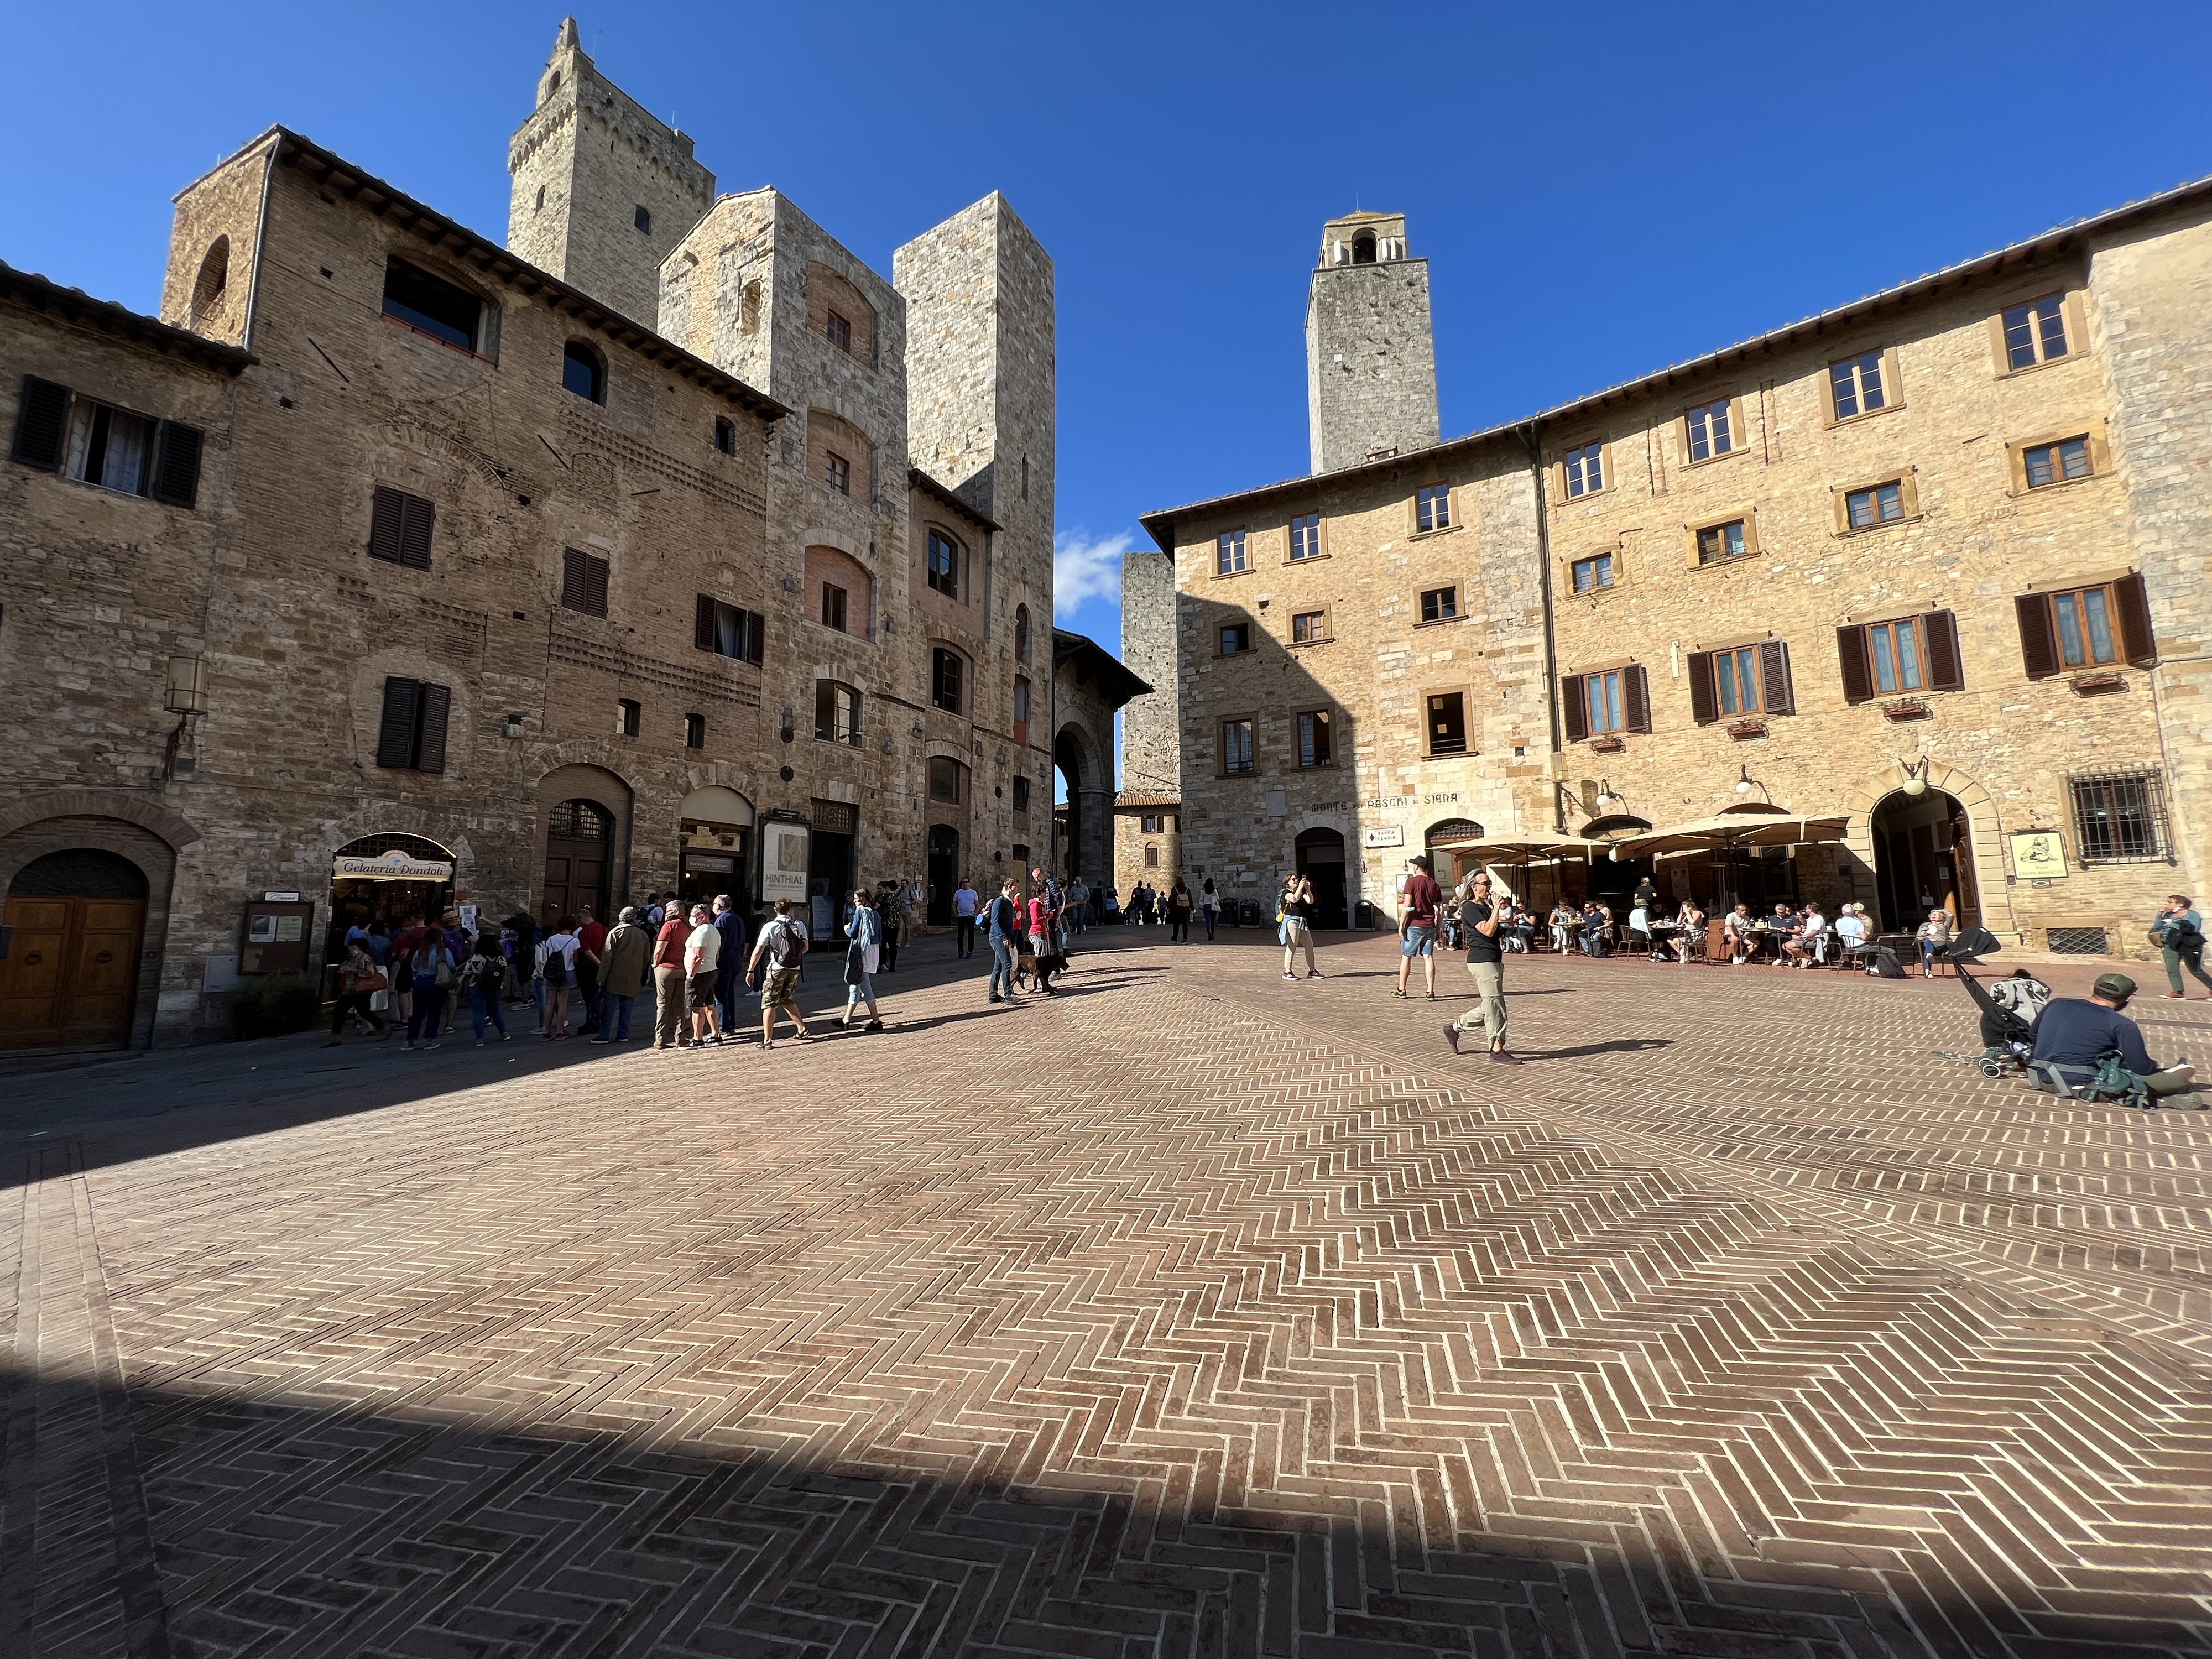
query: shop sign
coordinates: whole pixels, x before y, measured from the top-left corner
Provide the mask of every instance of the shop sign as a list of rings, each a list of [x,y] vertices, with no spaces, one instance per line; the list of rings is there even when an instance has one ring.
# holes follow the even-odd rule
[[[269,890],[264,892],[264,902],[296,902],[300,901],[301,896],[297,890]]]
[[[1405,830],[1403,824],[1364,826],[1362,831],[1363,848],[1372,848],[1404,846],[1405,842]]]
[[[450,861],[414,860],[397,849],[374,857],[340,857],[334,859],[334,879],[354,879],[444,882],[451,879],[455,866]]]
[[[2034,830],[2013,832],[2009,838],[2013,872],[2016,879],[2043,880],[2066,877],[2068,873],[2064,848],[2060,832],[2051,830]]]
[[[809,825],[780,820],[764,820],[761,826],[763,835],[761,890],[763,900],[771,902],[781,897],[801,902],[808,897]]]

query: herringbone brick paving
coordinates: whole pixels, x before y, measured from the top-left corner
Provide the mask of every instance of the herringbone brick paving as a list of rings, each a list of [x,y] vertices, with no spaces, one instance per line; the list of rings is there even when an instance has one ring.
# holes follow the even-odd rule
[[[1324,981],[1283,985],[1272,951],[1093,933],[1063,1000],[987,1014],[975,979],[898,988],[892,1033],[732,1056],[630,1054],[514,1075],[474,1061],[412,1074],[413,1100],[328,1079],[296,1098],[99,1123],[72,1106],[12,1143],[22,1208],[6,1271],[14,1287],[1,1650],[29,1654],[964,1654],[2148,1655],[2212,1652],[2212,1283],[2203,1255],[2212,1114],[2129,1114],[2029,1096],[1931,1052],[1973,1048],[1972,1010],[1955,987],[1538,959],[1510,965],[1519,1070],[1450,1056],[1438,1033],[1465,985],[1449,965],[1444,1005],[1389,1000],[1389,940],[1333,945]],[[2155,1048],[2212,1036],[2200,1005],[2144,1009]]]

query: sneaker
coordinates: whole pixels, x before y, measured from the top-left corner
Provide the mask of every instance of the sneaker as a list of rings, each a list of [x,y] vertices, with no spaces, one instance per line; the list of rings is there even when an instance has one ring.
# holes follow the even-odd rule
[[[992,994],[987,997],[987,1002],[990,1004],[1001,1004],[1006,1000],[998,994]]]
[[[881,1031],[884,1028],[884,1024],[880,1018],[870,1019],[862,1029],[866,1031]]]
[[[2185,993],[2175,991],[2165,994],[2166,1000],[2185,1000]],[[332,1046],[336,1046],[334,1039]]]
[[[1407,1000],[1407,992],[1401,988],[1394,988],[1390,994],[1393,1000]]]
[[[1444,1027],[1445,1039],[1455,1055],[1461,1054],[1461,1033],[1455,1024],[1449,1024]]]
[[[1294,985],[1297,983],[1298,976],[1295,974],[1285,974],[1282,976]],[[1406,994],[1401,990],[1398,994],[1402,997]]]
[[[1490,1058],[1492,1061],[1504,1064],[1516,1066],[1523,1063],[1504,1048],[1497,1048],[1490,1051]]]
[[[1311,980],[1316,980],[1325,977],[1317,971],[1310,971],[1306,978]]]
[[[614,1040],[603,1036],[596,1036],[591,1039],[592,1046],[606,1046]]]

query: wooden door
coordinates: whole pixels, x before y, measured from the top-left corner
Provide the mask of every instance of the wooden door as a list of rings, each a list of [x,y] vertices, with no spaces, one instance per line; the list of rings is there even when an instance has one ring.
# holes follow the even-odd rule
[[[611,815],[589,800],[575,799],[559,804],[550,815],[542,889],[541,919],[549,926],[565,915],[573,916],[580,907],[592,906],[596,915],[605,915],[613,823]]]
[[[136,991],[145,905],[142,899],[17,896],[9,898],[6,913],[13,934],[9,957],[0,963],[0,1048],[117,1046],[127,1042]]]

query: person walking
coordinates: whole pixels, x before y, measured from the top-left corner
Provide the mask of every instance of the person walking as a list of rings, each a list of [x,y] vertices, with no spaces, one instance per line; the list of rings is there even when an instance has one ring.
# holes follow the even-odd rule
[[[907,913],[897,883],[890,883],[874,904],[880,936],[878,949],[880,972],[895,972],[899,947],[906,930]]]
[[[513,1040],[505,1023],[501,998],[509,968],[498,934],[487,931],[478,934],[476,947],[460,970],[460,981],[469,1000],[476,1046],[484,1046],[487,1019],[503,1042]]]
[[[1000,896],[990,903],[987,918],[988,943],[994,957],[987,1001],[990,1003],[1011,1003],[1016,1000],[1014,981],[1019,945],[1019,928],[1017,905],[1018,882],[1011,876],[1003,882]]]
[[[1194,899],[1184,878],[1179,875],[1176,878],[1167,902],[1170,924],[1170,942],[1188,942],[1190,917],[1194,906]]]
[[[799,1042],[811,1041],[798,1005],[797,997],[801,962],[808,949],[807,937],[791,915],[791,900],[781,897],[775,902],[774,918],[759,932],[748,969],[761,979],[763,1015],[762,1037],[763,1050],[773,1050],[778,1012],[787,1009]]]
[[[1412,871],[1404,890],[1405,908],[1401,920],[1401,956],[1398,985],[1394,995],[1400,1000],[1408,999],[1411,973],[1416,958],[1423,963],[1428,1001],[1436,1001],[1435,975],[1435,952],[1443,896],[1432,876],[1431,866],[1426,857],[1417,855],[1407,860]]]
[[[956,939],[956,960],[966,960],[973,955],[976,922],[981,908],[981,901],[971,878],[963,876],[955,891],[953,903]]]
[[[1310,881],[1301,875],[1291,879],[1282,902],[1282,919],[1279,929],[1284,945],[1283,979],[1294,982],[1298,976],[1294,970],[1296,953],[1303,948],[1308,980],[1322,977],[1316,969],[1311,926],[1314,900]]]
[[[884,1029],[872,987],[872,975],[877,969],[886,919],[876,907],[873,896],[863,890],[854,894],[853,915],[846,929],[848,941],[843,975],[848,994],[840,1027],[849,1030],[858,1006],[864,1001],[870,1015],[864,1030],[876,1032]]]
[[[356,1014],[371,1030],[374,1040],[384,1040],[390,1034],[383,1018],[371,1006],[374,993],[387,988],[387,977],[369,951],[366,936],[349,944],[339,974],[338,995],[334,1006],[326,1047],[341,1046],[343,1026],[349,1013]]]
[[[571,1004],[574,965],[579,946],[573,918],[564,915],[557,919],[554,929],[538,945],[537,969],[547,989],[547,1017],[540,1035],[549,1040],[568,1036],[568,1020]]]
[[[1049,983],[1051,969],[1048,964],[1054,953],[1053,933],[1054,915],[1049,886],[1041,868],[1031,872],[1035,884],[1027,907],[1028,939],[1035,964],[1035,984],[1037,990],[1048,998],[1054,994]]]
[[[1066,921],[1070,933],[1078,936],[1086,930],[1090,894],[1087,885],[1079,875],[1072,881],[1067,892]]]
[[[1219,899],[1212,878],[1208,878],[1204,881],[1198,907],[1202,914],[1206,939],[1210,942],[1214,941],[1218,912],[1219,908]]]
[[[2185,999],[2183,968],[2212,994],[2212,976],[2208,976],[2203,963],[2205,945],[2202,921],[2189,896],[2169,895],[2150,932],[2151,940],[2160,949],[2170,984],[2169,1000]]]
[[[1498,1063],[1515,1065],[1522,1063],[1507,1048],[1507,1012],[1504,989],[1503,956],[1499,936],[1502,923],[1501,907],[1493,898],[1492,881],[1486,872],[1478,871],[1470,877],[1463,890],[1460,915],[1467,940],[1467,964],[1478,992],[1479,1006],[1445,1027],[1445,1036],[1455,1054],[1462,1052],[1462,1036],[1480,1024],[1486,1035],[1490,1058]]]
[[[406,1048],[410,1051],[440,1048],[437,1037],[449,992],[456,981],[457,966],[442,927],[433,921],[422,931],[410,958],[411,992]]]
[[[674,1049],[683,1046],[687,999],[684,960],[690,930],[679,906],[667,906],[656,933],[652,959],[656,1000],[654,1016],[654,1048]]]
[[[730,895],[725,894],[715,896],[712,907],[713,924],[721,939],[715,994],[723,1033],[732,1042],[738,1039],[737,1003],[743,984],[748,934],[744,921]]]
[[[689,915],[690,928],[685,941],[684,979],[693,1049],[723,1045],[716,992],[720,976],[720,956],[723,937],[715,928],[707,904],[694,904]]]
[[[599,1032],[591,1040],[596,1046],[628,1041],[633,1003],[645,988],[652,945],[651,936],[641,924],[635,907],[625,907],[620,912],[617,927],[608,933],[601,963],[600,988],[605,1002]],[[610,1019],[617,1025],[612,1036],[607,1031]]]

